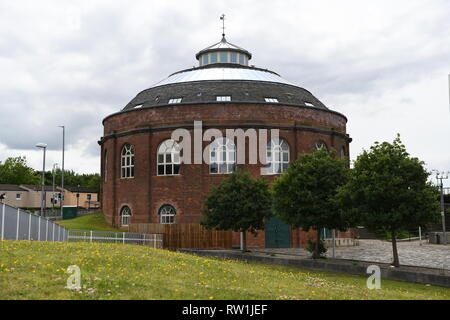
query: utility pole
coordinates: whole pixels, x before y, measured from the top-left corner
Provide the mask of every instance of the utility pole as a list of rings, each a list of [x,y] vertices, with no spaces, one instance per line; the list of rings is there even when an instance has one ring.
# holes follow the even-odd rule
[[[64,162],[65,144],[65,126],[58,126],[61,127],[63,131],[62,142],[62,159],[61,178],[61,198],[60,202],[61,208],[61,217],[63,217],[64,196]]]
[[[45,166],[46,152],[47,144],[43,143],[40,143],[36,144],[37,149],[38,148],[43,149],[43,168],[42,172],[41,191],[41,208],[40,213],[41,211],[41,217],[44,216],[45,195]]]
[[[445,172],[437,172],[436,174],[436,178],[438,182],[438,184],[440,188],[440,198],[441,212],[442,220],[443,240],[443,244],[446,245],[447,243],[446,229],[445,210],[444,197],[443,180],[449,179],[448,178],[449,171]]]

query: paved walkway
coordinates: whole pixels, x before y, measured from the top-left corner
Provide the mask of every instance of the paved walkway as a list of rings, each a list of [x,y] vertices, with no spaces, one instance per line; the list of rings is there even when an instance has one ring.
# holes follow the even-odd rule
[[[398,243],[398,247],[400,264],[414,266],[426,267],[444,269],[450,270],[450,245],[447,246],[424,243],[421,246],[417,240],[412,242],[402,242]],[[359,246],[351,247],[346,247],[336,248],[335,254],[336,258],[345,259],[386,263],[392,263],[392,245],[390,242],[377,240],[359,240]],[[310,256],[309,252],[303,249],[296,248],[280,249],[255,249],[255,251],[263,251],[286,254],[304,256]],[[327,257],[332,257],[332,248],[328,248]]]

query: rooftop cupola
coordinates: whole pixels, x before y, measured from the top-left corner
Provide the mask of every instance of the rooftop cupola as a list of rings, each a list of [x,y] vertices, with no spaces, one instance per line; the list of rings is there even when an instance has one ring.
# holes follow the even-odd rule
[[[220,63],[221,64],[225,63],[230,64],[238,64],[248,66],[248,62],[252,57],[251,53],[244,49],[227,41],[225,37],[225,28],[223,24],[223,30],[222,37],[221,41],[210,46],[202,50],[196,54],[196,59],[199,60],[199,66],[203,66],[207,65]],[[223,15],[219,18],[224,22],[225,16]]]

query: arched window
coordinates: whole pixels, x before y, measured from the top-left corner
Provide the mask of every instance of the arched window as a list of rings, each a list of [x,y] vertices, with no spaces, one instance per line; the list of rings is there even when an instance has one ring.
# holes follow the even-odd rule
[[[160,217],[160,223],[163,224],[173,224],[175,219],[176,212],[175,208],[172,205],[166,204],[162,206],[161,206],[158,213],[159,213]]]
[[[171,139],[163,141],[160,145],[158,149],[157,160],[157,175],[175,175],[179,174],[180,168],[180,148],[177,142]]]
[[[120,219],[121,226],[128,226],[129,224],[130,218],[132,214],[131,209],[127,206],[123,206],[120,211],[120,215],[121,221]]]
[[[236,149],[235,145],[231,140],[224,137],[215,139],[209,146],[210,162],[210,174],[227,174],[231,173],[235,171],[236,163]]]
[[[326,142],[321,141],[317,141],[315,144],[315,149],[318,150],[326,150],[328,149],[326,144],[324,143]]]
[[[268,169],[268,174],[279,174],[287,170],[289,162],[289,145],[285,139],[272,139],[267,145],[267,162],[269,166]]]
[[[121,156],[121,178],[133,178],[134,176],[134,157],[135,153],[133,145],[129,144],[125,144],[122,149]]]

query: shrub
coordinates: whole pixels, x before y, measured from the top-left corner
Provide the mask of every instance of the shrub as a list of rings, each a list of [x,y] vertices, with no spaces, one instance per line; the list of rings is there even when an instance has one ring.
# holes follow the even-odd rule
[[[312,254],[314,254],[315,250],[315,246],[316,242],[309,240],[308,241],[307,245],[305,249]],[[319,243],[319,256],[321,256],[327,252],[327,249],[325,245],[323,240],[320,240]]]

